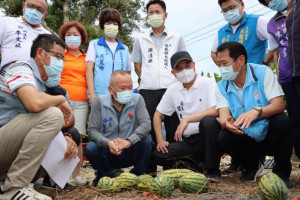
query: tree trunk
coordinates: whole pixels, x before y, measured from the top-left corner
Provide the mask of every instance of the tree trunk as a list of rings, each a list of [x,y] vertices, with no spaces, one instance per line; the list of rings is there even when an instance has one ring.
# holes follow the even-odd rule
[[[63,23],[65,23],[69,21],[70,19],[69,7],[70,5],[70,0],[64,0],[63,3]]]

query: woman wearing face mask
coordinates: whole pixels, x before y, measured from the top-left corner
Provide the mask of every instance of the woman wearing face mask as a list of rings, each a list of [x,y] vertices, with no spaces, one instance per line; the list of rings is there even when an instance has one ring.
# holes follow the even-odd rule
[[[111,73],[117,70],[131,71],[128,47],[120,42],[116,37],[121,27],[121,16],[118,10],[109,8],[105,8],[100,12],[99,17],[99,24],[101,29],[104,33],[104,35],[98,39],[92,40],[89,45],[86,58],[86,73],[88,89],[89,97],[89,104],[91,104],[95,96],[103,95],[108,93],[109,80]]]
[[[85,60],[86,56],[82,50],[80,49],[80,45],[87,42],[87,33],[85,27],[81,24],[75,21],[64,23],[60,28],[59,33],[60,38],[64,40],[67,46],[65,54],[65,59],[64,68],[61,74],[60,86],[66,89],[69,94],[71,102],[71,106],[74,114],[75,120],[75,127],[81,135],[80,142],[81,147],[82,137],[86,132],[86,123],[88,112],[87,89],[86,77]],[[79,162],[72,175],[71,185],[86,185],[88,182],[80,177],[80,172],[81,162]],[[82,157],[82,150],[83,149],[79,148],[78,155],[81,161]]]

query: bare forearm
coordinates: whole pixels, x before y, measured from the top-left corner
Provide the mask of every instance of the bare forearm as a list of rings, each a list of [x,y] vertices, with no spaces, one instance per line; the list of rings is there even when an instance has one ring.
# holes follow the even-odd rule
[[[211,51],[211,57],[215,64],[217,65],[217,57],[215,52]]]
[[[94,68],[94,64],[93,62],[89,62],[87,63],[86,64],[86,77],[88,90],[89,94],[94,94],[94,74],[93,70]]]
[[[192,115],[187,116],[183,119],[188,120],[186,121],[190,123],[193,122],[199,122],[204,116],[208,115],[216,117],[218,117],[219,113],[218,115],[218,109],[217,111],[216,106],[214,106],[202,112],[197,113]]]
[[[274,103],[268,105],[268,106],[263,107],[263,111],[262,112],[261,117],[267,118],[277,114],[282,113],[284,112],[285,106],[283,101],[278,102]]]
[[[135,71],[138,77],[141,78],[141,69],[142,63],[134,63]]]
[[[163,140],[162,124],[162,119],[163,115],[159,113],[156,112],[153,118],[153,124],[156,136],[157,143],[158,142],[164,141]]]

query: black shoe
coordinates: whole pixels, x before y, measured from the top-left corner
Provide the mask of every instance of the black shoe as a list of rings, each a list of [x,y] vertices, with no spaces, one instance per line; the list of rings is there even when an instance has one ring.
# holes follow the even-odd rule
[[[52,186],[50,182],[46,181],[46,182],[44,181],[41,186],[41,188],[48,189],[62,189],[56,184],[55,184]],[[68,183],[67,182],[63,189],[66,190],[73,190],[75,187],[71,185]]]
[[[257,176],[258,176],[263,173],[264,167],[260,162],[259,165],[257,169],[251,170],[246,170],[246,171],[242,173],[242,175],[240,179],[242,181],[256,181]]]
[[[221,181],[222,177],[220,170],[205,170],[205,175],[207,178],[209,182],[217,183]]]
[[[290,189],[294,187],[294,186],[290,181],[288,178],[280,177],[282,180],[286,185],[288,189]]]
[[[96,177],[93,181],[92,185],[93,187],[97,187],[98,183],[101,178],[100,176],[96,176]]]

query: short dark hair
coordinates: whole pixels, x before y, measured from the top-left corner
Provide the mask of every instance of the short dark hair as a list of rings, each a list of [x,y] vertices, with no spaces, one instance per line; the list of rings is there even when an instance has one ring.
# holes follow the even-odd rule
[[[229,1],[227,0],[218,0],[218,4],[221,6],[223,3]],[[235,1],[241,2],[244,0],[237,0]]]
[[[244,45],[238,42],[237,42],[231,41],[233,42],[227,42],[220,45],[217,49],[216,55],[217,54],[220,52],[222,52],[227,49],[229,50],[229,56],[234,59],[235,62],[239,57],[239,56],[244,55],[245,57],[245,63],[247,63],[247,53],[245,48]]]
[[[108,8],[104,8],[99,14],[99,24],[101,29],[104,30],[104,25],[106,22],[113,21],[118,23],[119,29],[120,29],[122,24],[122,20],[121,15],[117,9]]]
[[[267,6],[268,6],[268,5],[265,0],[258,0],[262,5]]]
[[[51,34],[41,34],[37,36],[37,37],[33,42],[31,49],[30,56],[33,58],[35,58],[37,51],[38,47],[39,48],[50,50],[53,48],[54,44],[58,44],[59,45],[65,49],[66,48],[66,44],[60,38],[55,35]]]
[[[162,0],[151,0],[147,3],[146,7],[147,13],[148,11],[148,10],[151,5],[158,4],[163,8],[164,12],[166,12],[166,5],[164,1]]]
[[[59,35],[62,40],[65,41],[65,35],[68,30],[72,27],[75,27],[79,32],[81,36],[81,43],[87,43],[87,32],[84,26],[80,23],[76,21],[69,21],[71,22],[67,22],[62,25],[59,30]]]

